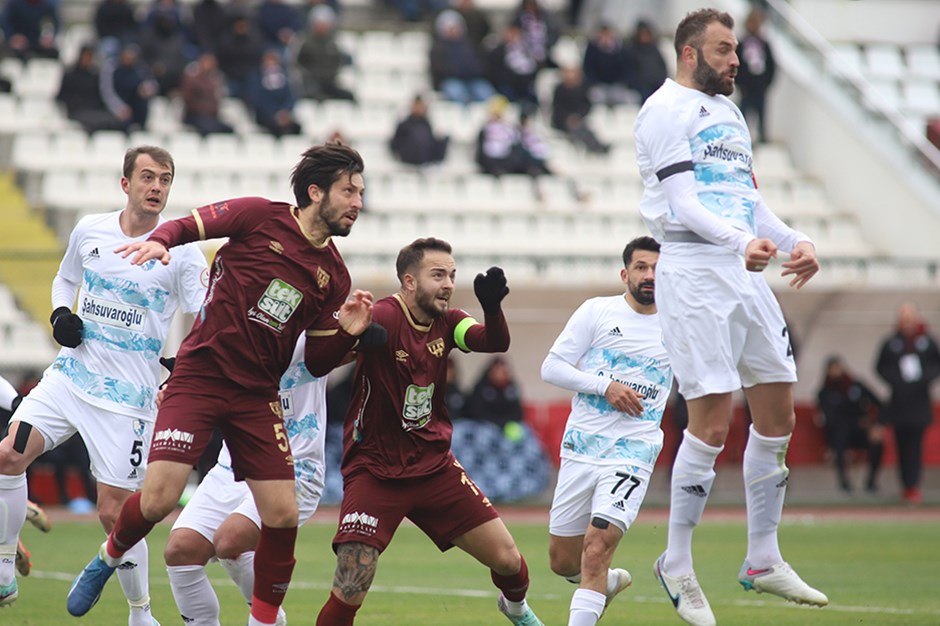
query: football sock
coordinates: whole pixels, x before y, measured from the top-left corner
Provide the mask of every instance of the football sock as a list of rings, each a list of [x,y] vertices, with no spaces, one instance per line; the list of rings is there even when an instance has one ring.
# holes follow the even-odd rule
[[[520,569],[517,573],[509,575],[503,575],[491,570],[491,578],[494,584],[503,594],[512,609],[512,603],[524,603],[525,596],[529,585],[528,567],[524,558],[520,553]]]
[[[143,516],[140,505],[141,493],[138,491],[131,495],[125,502],[106,543],[106,556],[105,561],[112,566],[116,566],[122,561],[121,556],[146,536],[157,523],[148,520]]]
[[[352,626],[354,623],[354,619],[359,606],[351,605],[344,602],[339,599],[331,592],[328,600],[319,613],[315,626]]]
[[[752,424],[743,459],[743,467],[748,525],[748,537],[747,560],[752,567],[759,568],[769,567],[783,560],[779,547],[777,531],[781,519],[789,471],[784,461],[791,436],[777,437],[766,437],[757,433]]]
[[[219,559],[219,563],[238,587],[247,602],[251,603],[254,581],[254,558],[255,554],[252,550],[239,555],[236,559]]]
[[[273,528],[262,523],[260,536],[254,558],[254,582],[251,605],[251,615],[262,623],[274,623],[279,608],[287,591],[295,563],[294,550],[298,527],[282,528]]]
[[[604,609],[606,600],[606,596],[595,591],[586,589],[579,589],[574,592],[571,600],[568,626],[594,626],[597,622]]]
[[[26,520],[27,490],[27,483],[25,473],[13,476],[5,475],[0,475],[0,586],[8,586],[15,577],[15,557],[19,534]]]
[[[674,462],[671,484],[668,536],[666,556],[664,560],[664,569],[672,576],[684,575],[692,572],[692,537],[694,529],[700,521],[715,478],[714,464],[717,457],[723,449],[723,446],[716,447],[707,444],[693,435],[686,428]]]
[[[167,571],[173,595],[184,623],[199,626],[218,626],[219,622],[220,608],[219,602],[206,573],[205,566],[199,565],[182,565],[180,566],[168,566]]]

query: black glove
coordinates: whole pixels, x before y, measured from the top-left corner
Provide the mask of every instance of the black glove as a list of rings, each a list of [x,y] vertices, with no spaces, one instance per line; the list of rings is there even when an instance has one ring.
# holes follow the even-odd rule
[[[82,343],[83,322],[81,318],[75,314],[67,307],[62,306],[54,310],[50,318],[53,329],[53,335],[56,341],[64,347],[75,348]]]
[[[359,341],[356,350],[368,349],[385,345],[387,341],[387,330],[381,325],[373,321],[359,337]]]
[[[160,357],[159,361],[161,365],[168,370],[169,374],[160,386],[160,390],[161,389],[166,386],[169,380],[172,375],[173,370],[175,366],[176,357]]]
[[[509,292],[505,275],[503,269],[497,266],[488,269],[485,275],[481,273],[476,276],[473,284],[475,294],[481,305],[485,314],[490,315],[498,314],[500,310],[500,303]]]

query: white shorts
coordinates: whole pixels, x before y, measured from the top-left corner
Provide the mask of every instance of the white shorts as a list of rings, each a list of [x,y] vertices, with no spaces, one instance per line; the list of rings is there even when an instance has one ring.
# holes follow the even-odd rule
[[[635,520],[647,492],[651,470],[631,465],[604,465],[562,458],[551,509],[549,526],[550,534],[560,537],[574,537],[584,535],[592,518],[598,517],[608,521],[625,532]]]
[[[235,481],[232,469],[217,464],[207,474],[174,523],[172,529],[185,528],[196,531],[212,543],[216,531],[230,514],[237,513],[249,519],[260,529],[261,520],[248,485],[243,481]],[[305,481],[297,481],[296,485],[299,514],[298,527],[304,523],[314,515],[319,503],[321,491]]]
[[[47,376],[26,396],[15,414],[14,420],[32,425],[44,437],[44,452],[60,446],[77,432],[81,437],[88,451],[92,473],[97,481],[107,485],[131,491],[138,490],[143,480],[153,432],[153,423],[98,407],[83,400],[66,379]]]
[[[695,266],[687,259],[675,261],[662,254],[656,269],[656,301],[665,343],[680,392],[689,400],[712,394],[726,393],[764,383],[796,382],[797,376],[785,320],[774,295],[762,275],[746,270],[740,257],[703,257]]]

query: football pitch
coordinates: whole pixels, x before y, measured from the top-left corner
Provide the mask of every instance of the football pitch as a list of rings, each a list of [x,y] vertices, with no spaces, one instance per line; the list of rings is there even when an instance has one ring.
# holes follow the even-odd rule
[[[780,532],[785,556],[808,582],[826,592],[832,604],[822,609],[795,606],[775,597],[743,591],[735,579],[744,556],[745,528],[743,520],[707,517],[696,533],[695,555],[697,573],[720,625],[808,626],[857,624],[918,626],[940,624],[940,536],[936,516],[909,518],[900,508],[895,516],[881,514],[879,522],[804,513],[786,516]],[[373,588],[355,622],[360,626],[476,626],[509,624],[496,610],[496,592],[484,567],[456,549],[442,555],[416,528],[405,523],[381,559]],[[120,626],[127,623],[127,607],[115,578],[110,581],[99,604],[82,620],[68,616],[64,602],[71,580],[93,554],[104,535],[96,523],[62,521],[46,536],[27,526],[22,536],[32,553],[33,573],[20,581],[20,597],[12,607],[0,610],[0,623],[21,626],[57,626],[70,623]],[[665,544],[665,516],[654,510],[641,516],[622,542],[614,565],[632,571],[635,583],[615,600],[600,624],[605,625],[682,625],[650,569]],[[312,625],[327,596],[335,562],[330,546],[336,511],[323,511],[299,532],[296,567],[285,605],[290,625]],[[520,521],[507,509],[508,524],[528,562],[531,578],[529,601],[546,626],[566,626],[572,585],[552,574],[548,567],[546,522]],[[149,537],[152,605],[163,626],[182,623],[172,598],[161,556],[169,525],[161,523]],[[242,626],[247,622],[247,605],[216,563],[208,571],[220,597],[223,625]]]

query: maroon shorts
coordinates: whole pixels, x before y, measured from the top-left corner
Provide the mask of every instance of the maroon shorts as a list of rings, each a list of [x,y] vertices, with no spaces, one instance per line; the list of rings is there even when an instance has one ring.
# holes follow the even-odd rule
[[[163,460],[195,465],[208,444],[214,428],[219,428],[231,453],[233,470],[236,480],[248,478],[258,480],[294,480],[293,457],[283,422],[280,402],[276,391],[270,395],[261,395],[257,392],[249,392],[237,386],[221,386],[210,381],[200,380],[198,392],[189,385],[174,385],[171,378],[158,412],[148,462]]]
[[[431,475],[415,478],[382,480],[364,470],[358,471],[344,478],[344,493],[338,530],[333,540],[334,551],[339,544],[353,542],[366,544],[384,552],[402,520],[407,517],[430,538],[442,552],[453,547],[453,540],[499,516],[487,497],[470,479],[457,461],[453,460],[452,464]]]

